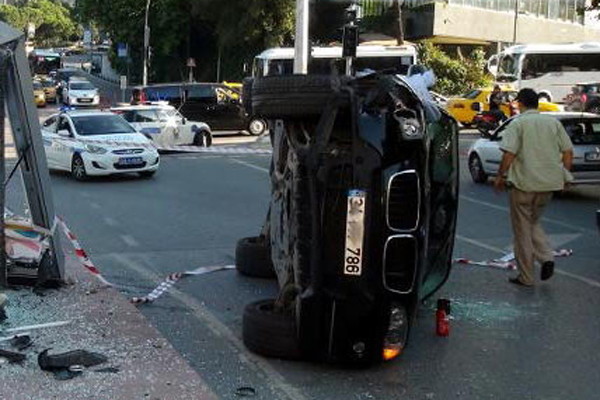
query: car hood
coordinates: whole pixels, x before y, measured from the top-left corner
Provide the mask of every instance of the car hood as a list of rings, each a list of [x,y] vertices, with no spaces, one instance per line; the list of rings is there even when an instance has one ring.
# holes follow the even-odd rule
[[[133,134],[120,134],[98,135],[82,137],[80,135],[80,140],[82,143],[101,144],[103,143],[112,148],[121,147],[125,146],[129,147],[133,144],[136,145],[150,145],[152,142],[142,134],[138,133]]]
[[[97,93],[97,91],[93,90],[70,90],[69,93],[70,95],[84,97],[94,97]]]

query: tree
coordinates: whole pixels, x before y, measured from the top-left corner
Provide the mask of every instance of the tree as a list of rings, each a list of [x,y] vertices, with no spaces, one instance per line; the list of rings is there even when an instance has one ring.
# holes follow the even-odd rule
[[[53,2],[49,0],[31,0],[26,3],[18,6],[10,5],[0,5],[0,19],[18,29],[26,31],[30,23],[34,25],[36,29],[35,43],[39,46],[56,46],[76,38],[79,34],[80,30],[73,17],[71,10],[59,2]]]
[[[458,95],[463,94],[474,88],[481,87],[485,87],[491,84],[493,80],[485,71],[486,60],[484,52],[480,49],[475,50],[467,57],[458,56],[453,58],[431,42],[425,41],[419,45],[419,58],[421,63],[435,72],[437,79],[436,86],[434,90],[445,95]]]

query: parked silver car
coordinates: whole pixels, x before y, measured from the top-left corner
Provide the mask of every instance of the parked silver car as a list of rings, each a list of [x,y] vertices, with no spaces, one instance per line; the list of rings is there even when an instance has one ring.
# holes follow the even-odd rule
[[[575,179],[574,184],[600,184],[600,115],[588,113],[556,113],[544,113],[556,117],[564,126],[574,146],[574,155],[572,172]],[[521,116],[515,116],[501,125],[490,135],[477,140],[470,148],[468,157],[469,169],[474,183],[485,183],[489,176],[496,176],[502,157],[500,146],[504,132],[508,125]]]

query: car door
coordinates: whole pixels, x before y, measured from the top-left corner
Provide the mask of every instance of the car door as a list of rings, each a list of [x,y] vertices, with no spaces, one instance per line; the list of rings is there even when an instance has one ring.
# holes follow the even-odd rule
[[[56,167],[60,169],[70,170],[72,160],[72,156],[77,147],[77,142],[75,136],[75,130],[67,116],[64,115],[59,117],[56,134],[55,145],[56,163]]]
[[[47,162],[50,169],[55,169],[57,165],[57,161],[56,148],[55,143],[57,139],[56,129],[57,127],[58,116],[55,115],[48,118],[42,124],[42,135]]]
[[[184,88],[184,102],[179,110],[184,117],[190,120],[207,123],[213,130],[225,130],[226,124],[220,113],[217,96],[213,85],[199,84],[187,85]],[[177,108],[174,104],[171,104]]]
[[[497,130],[493,132],[489,138],[483,140],[478,147],[478,152],[482,162],[484,170],[487,174],[496,175],[499,168],[502,157],[502,152],[500,148],[504,132],[512,120],[508,120],[497,129]]]
[[[150,137],[154,140],[161,135],[162,131],[162,125],[159,120],[159,117],[157,113],[156,109],[142,109],[140,110],[135,110],[133,117],[133,124],[136,129],[142,133]]]
[[[236,96],[233,90],[225,86],[215,86],[215,93],[217,97],[216,113],[219,120],[222,120],[221,126],[226,130],[242,131],[247,129],[247,121],[245,111],[239,100],[239,96]]]

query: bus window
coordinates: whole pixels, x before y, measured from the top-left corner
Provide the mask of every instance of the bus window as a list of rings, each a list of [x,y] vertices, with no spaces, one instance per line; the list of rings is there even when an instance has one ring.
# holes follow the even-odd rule
[[[518,68],[517,59],[511,55],[506,55],[501,58],[500,63],[498,67],[498,71],[500,76],[512,76],[516,77],[518,72]]]
[[[529,54],[524,58],[523,75],[524,79],[530,79],[550,73],[563,72],[591,72],[600,71],[600,54]]]
[[[294,59],[277,59],[273,60],[268,60],[268,68],[266,72],[266,76],[285,75],[289,75],[293,74],[294,63]]]

